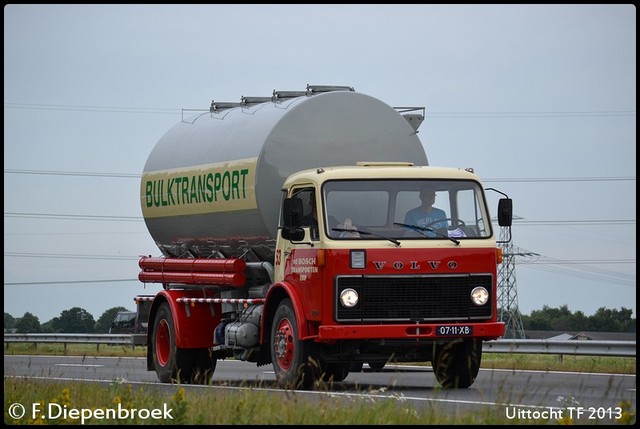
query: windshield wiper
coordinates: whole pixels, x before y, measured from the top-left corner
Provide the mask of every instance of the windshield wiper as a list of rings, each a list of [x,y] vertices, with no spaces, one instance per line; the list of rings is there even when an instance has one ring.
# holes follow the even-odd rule
[[[354,229],[336,228],[332,228],[333,231],[342,232],[356,232],[360,234],[368,235],[372,235],[380,238],[385,239],[399,246],[401,245],[401,242],[395,239],[377,234],[372,232],[357,229],[353,228]]]
[[[426,227],[422,227],[420,226],[407,224],[394,222],[394,226],[395,225],[408,228],[416,231],[426,237],[430,237],[424,233],[426,231],[431,232],[441,237],[446,238],[458,245],[461,243],[456,239],[447,235],[443,234],[436,230],[432,228]]]

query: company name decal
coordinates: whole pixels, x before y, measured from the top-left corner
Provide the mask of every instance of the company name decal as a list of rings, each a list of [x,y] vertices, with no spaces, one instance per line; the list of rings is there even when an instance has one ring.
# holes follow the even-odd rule
[[[143,213],[145,217],[157,217],[252,209],[257,207],[255,197],[255,182],[256,158],[237,161],[144,173],[141,184],[141,196]]]
[[[293,258],[291,271],[292,273],[305,274],[314,273],[318,273],[318,268],[316,265],[316,258]]]

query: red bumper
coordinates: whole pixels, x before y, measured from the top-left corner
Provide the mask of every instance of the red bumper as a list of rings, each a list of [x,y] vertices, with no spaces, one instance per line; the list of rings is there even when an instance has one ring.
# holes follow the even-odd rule
[[[487,340],[492,340],[505,335],[505,324],[501,322],[492,322],[490,323],[464,323],[448,324],[444,323],[434,324],[411,324],[389,325],[349,325],[321,326],[315,341],[328,342],[339,340],[376,339],[422,339],[455,338],[481,338]]]

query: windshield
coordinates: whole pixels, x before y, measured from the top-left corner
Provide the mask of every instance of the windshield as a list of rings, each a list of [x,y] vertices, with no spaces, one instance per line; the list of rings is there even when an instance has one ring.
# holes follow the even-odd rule
[[[347,181],[328,181],[323,187],[323,194],[326,229],[329,237],[336,239],[453,239],[484,238],[492,236],[491,224],[480,184],[474,181],[462,180],[351,180]]]

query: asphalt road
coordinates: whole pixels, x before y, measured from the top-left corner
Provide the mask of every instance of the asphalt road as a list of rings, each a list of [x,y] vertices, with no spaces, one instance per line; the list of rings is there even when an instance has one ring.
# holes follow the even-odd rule
[[[565,416],[572,417],[575,424],[608,424],[612,422],[621,401],[631,401],[631,410],[636,410],[636,375],[628,375],[481,369],[478,378],[469,389],[444,390],[439,387],[429,366],[387,365],[382,371],[372,371],[366,364],[362,372],[352,373],[342,382],[333,384],[329,389],[288,392],[306,399],[327,395],[411,401],[416,408],[428,407],[447,412],[485,412],[488,406],[499,416],[506,416],[517,424],[522,424],[536,416],[553,421]],[[141,384],[160,389],[173,389],[172,385],[158,383],[155,373],[146,371],[145,358],[34,356],[20,356],[4,355],[4,377],[26,377],[51,380],[76,380]],[[205,392],[220,389],[265,389],[278,394],[285,393],[275,385],[275,377],[271,366],[258,367],[252,363],[230,360],[218,361],[211,386],[187,386],[187,389]]]

